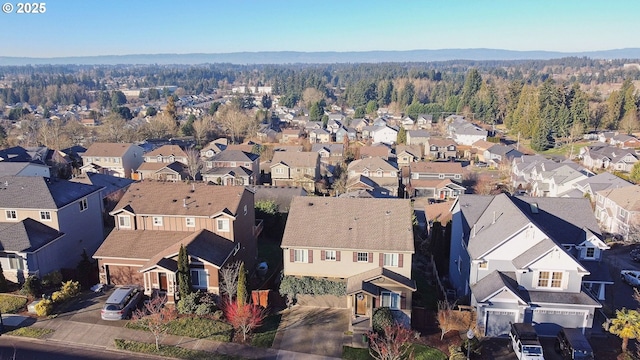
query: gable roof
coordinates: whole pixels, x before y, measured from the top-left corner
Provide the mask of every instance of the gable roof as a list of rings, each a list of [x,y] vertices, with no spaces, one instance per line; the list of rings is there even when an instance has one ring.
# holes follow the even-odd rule
[[[164,145],[160,147],[143,155],[147,157],[152,157],[160,155],[163,156],[168,156],[173,155],[179,157],[187,157],[186,153],[180,146],[176,145]]]
[[[364,169],[368,169],[370,172],[380,169],[384,171],[398,171],[397,167],[393,164],[381,158],[377,157],[371,157],[352,161],[347,168],[349,172],[354,171],[358,173],[362,172]]]
[[[55,178],[49,179],[41,177],[23,176],[4,176],[0,178],[0,205],[5,208],[28,209],[58,209],[75,201],[100,190],[100,186],[72,182]]]
[[[630,186],[599,191],[598,194],[612,201],[622,208],[628,211],[633,212],[640,212],[640,186],[636,185]]]
[[[414,252],[412,223],[411,222],[412,208],[409,200],[399,199],[334,198],[296,197],[292,201],[281,246],[285,248],[294,247],[314,247],[338,249],[348,249],[398,251]]]
[[[226,210],[233,215],[237,214],[240,202],[245,192],[251,193],[242,186],[216,186],[203,183],[159,182],[145,180],[131,185],[127,191],[111,213],[113,214],[124,208],[136,214],[180,215],[187,216],[210,216]]]
[[[521,296],[518,289],[518,284],[515,278],[515,273],[511,272],[506,272],[494,271],[471,286],[471,290],[478,302],[485,302],[493,295],[497,293],[502,289],[506,289],[517,299],[523,303],[527,303]]]
[[[208,161],[225,161],[248,162],[252,162],[259,158],[259,155],[253,153],[247,152],[240,150],[236,150],[227,148],[227,149],[215,155],[208,159]]]
[[[137,145],[130,143],[102,143],[98,142],[92,144],[83,155],[83,157],[97,157],[101,156],[110,157],[121,157],[132,147]]]
[[[391,149],[385,145],[379,144],[380,145],[363,146],[359,148],[359,154],[361,158],[366,157],[375,157],[388,158],[389,154],[391,153]]]
[[[280,163],[284,164],[290,167],[310,167],[315,168],[318,163],[319,158],[319,154],[316,152],[294,152],[283,151],[279,152],[274,152],[272,160],[272,167]]]
[[[412,291],[417,289],[415,280],[408,278],[389,269],[382,267],[378,267],[352,276],[347,279],[347,294],[353,294],[359,291],[363,290],[375,296],[379,295],[380,291],[379,287],[371,282],[381,278],[387,279]]]
[[[422,161],[418,162],[414,162],[409,165],[411,173],[419,173],[438,174],[445,173],[462,174],[463,170],[461,164],[458,162],[429,162]]]
[[[19,252],[32,252],[37,250],[43,246],[58,238],[64,234],[48,226],[30,218],[17,222],[0,222],[0,251]]]
[[[126,188],[136,181],[135,180],[104,174],[91,172],[87,172],[71,179],[69,181],[80,183],[95,185],[103,188],[103,194],[107,195]]]

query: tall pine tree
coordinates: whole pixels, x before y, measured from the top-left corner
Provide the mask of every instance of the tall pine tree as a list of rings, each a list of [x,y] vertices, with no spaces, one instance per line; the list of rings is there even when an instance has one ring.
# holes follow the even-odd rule
[[[189,266],[189,258],[184,245],[181,245],[178,256],[178,276],[179,294],[181,299],[187,295],[192,292],[191,285],[191,276]]]

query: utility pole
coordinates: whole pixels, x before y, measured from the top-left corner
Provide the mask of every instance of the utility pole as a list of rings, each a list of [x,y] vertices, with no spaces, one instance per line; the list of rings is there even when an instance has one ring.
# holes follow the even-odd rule
[[[518,132],[517,145],[516,150],[520,151],[519,150],[520,134],[520,131]]]

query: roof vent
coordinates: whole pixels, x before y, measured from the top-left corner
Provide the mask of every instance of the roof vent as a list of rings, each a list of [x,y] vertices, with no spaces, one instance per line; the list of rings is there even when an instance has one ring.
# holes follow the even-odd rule
[[[312,206],[315,204],[313,202],[309,202],[308,205],[308,206]]]
[[[177,199],[172,199],[172,202],[175,202],[173,203],[177,202]]]
[[[531,203],[530,206],[531,212],[534,214],[538,214],[539,212],[539,210],[538,203]]]
[[[392,212],[388,210],[384,213],[387,215],[390,215],[391,213]]]

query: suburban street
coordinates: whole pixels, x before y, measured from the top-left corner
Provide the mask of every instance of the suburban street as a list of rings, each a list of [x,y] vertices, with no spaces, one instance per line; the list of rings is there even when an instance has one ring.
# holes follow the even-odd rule
[[[157,357],[140,355],[135,355],[131,353],[104,350],[95,348],[71,346],[67,344],[57,344],[54,342],[46,342],[23,340],[6,337],[0,337],[0,359],[33,360],[43,359],[56,360],[94,359],[98,360],[102,359],[106,360],[111,359],[157,359]]]

